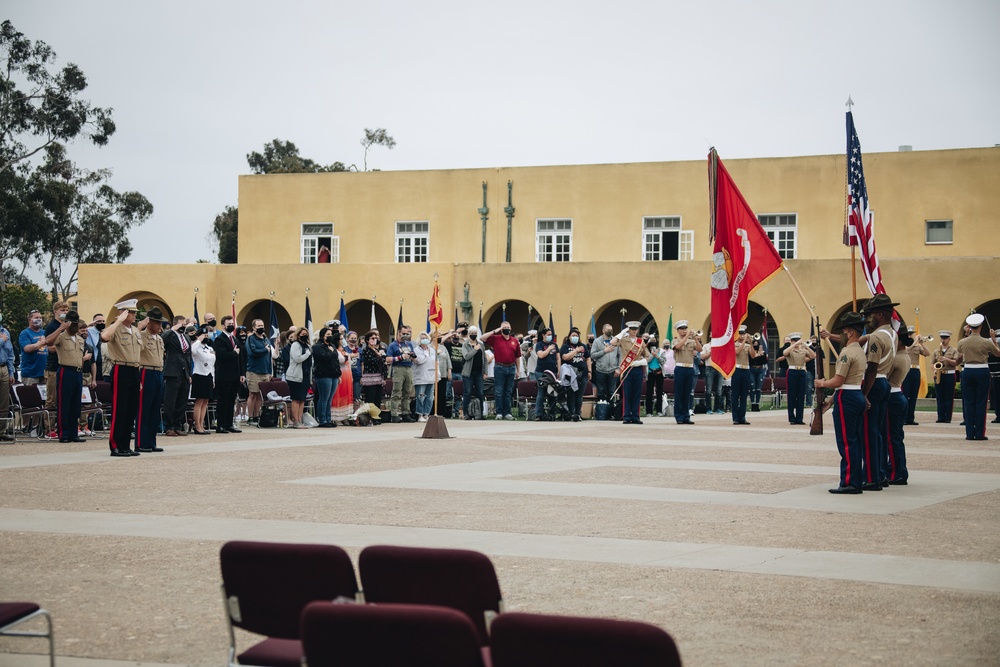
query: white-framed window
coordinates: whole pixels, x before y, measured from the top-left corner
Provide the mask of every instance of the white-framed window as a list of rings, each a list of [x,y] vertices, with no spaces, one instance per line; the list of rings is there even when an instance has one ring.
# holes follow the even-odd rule
[[[339,263],[339,238],[333,234],[334,228],[333,223],[307,223],[301,223],[301,248],[300,263]]]
[[[565,262],[572,261],[572,219],[537,219],[536,224],[536,262]]]
[[[643,261],[679,260],[692,260],[694,256],[694,230],[682,230],[682,222],[680,216],[664,217],[645,216],[643,220]]]
[[[758,215],[758,220],[782,259],[795,259],[797,255],[797,213],[778,213],[776,214],[764,214]]]
[[[925,244],[929,245],[940,244],[953,244],[953,220],[925,220]]]
[[[396,221],[396,263],[423,263],[428,262],[429,239],[429,221]]]

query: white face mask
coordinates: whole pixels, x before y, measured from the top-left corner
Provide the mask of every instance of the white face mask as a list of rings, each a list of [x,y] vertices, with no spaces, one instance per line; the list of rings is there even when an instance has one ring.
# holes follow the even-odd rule
[[[579,337],[575,336],[573,336],[570,338],[570,342],[575,345],[576,344],[578,344],[580,340]]]
[[[422,337],[419,341],[420,346],[429,346],[430,342],[429,339],[423,338]]]

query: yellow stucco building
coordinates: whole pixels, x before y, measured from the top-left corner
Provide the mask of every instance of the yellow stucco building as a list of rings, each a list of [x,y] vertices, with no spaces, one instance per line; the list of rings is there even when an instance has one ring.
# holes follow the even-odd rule
[[[571,315],[575,325],[589,328],[592,312],[597,325],[639,318],[646,328],[663,332],[670,317],[689,320],[695,328],[709,329],[711,250],[708,237],[707,161],[418,171],[240,176],[239,181],[239,264],[192,264],[180,270],[152,265],[81,265],[78,303],[84,314],[113,311],[112,303],[136,296],[144,306],[159,305],[168,313],[190,315],[196,287],[200,312],[228,313],[234,289],[239,323],[267,315],[272,291],[281,326],[303,323],[306,288],[316,326],[336,316],[343,296],[351,329],[366,331],[374,308],[380,328],[390,330],[401,307],[406,324],[422,329],[436,273],[439,280],[449,328],[457,302],[466,302],[459,315],[492,327],[505,315],[519,331],[552,317],[558,336],[566,335]],[[865,168],[884,283],[909,324],[918,309],[922,333],[948,328],[957,331],[972,308],[1000,327],[1000,148],[865,154]],[[842,244],[845,198],[845,156],[824,156],[722,160],[827,328],[852,301],[850,250]],[[777,275],[754,295],[747,324],[758,330],[766,307],[771,336],[809,328],[809,313],[786,276]],[[869,296],[858,267],[858,300]],[[508,227],[508,195],[513,209]]]

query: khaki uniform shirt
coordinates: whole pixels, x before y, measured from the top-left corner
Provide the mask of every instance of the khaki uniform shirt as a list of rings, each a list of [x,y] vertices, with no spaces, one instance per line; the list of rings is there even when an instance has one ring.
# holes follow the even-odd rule
[[[141,334],[142,345],[139,362],[142,367],[147,367],[157,370],[162,370],[164,357],[164,349],[162,337],[157,334],[152,334],[142,331]]]
[[[794,345],[790,347],[785,351],[784,355],[790,369],[797,366],[800,370],[804,368],[808,360],[808,348],[803,344],[796,348]]]
[[[909,348],[908,347],[906,352],[909,358],[910,368],[919,368],[922,358],[923,358],[920,352],[918,347],[913,346]]]
[[[863,381],[866,368],[866,363],[865,352],[857,342],[853,342],[842,349],[835,367],[835,375],[844,376],[846,385],[860,386]]]
[[[977,334],[974,334],[959,341],[957,345],[957,352],[964,357],[963,361],[966,366],[970,364],[988,364],[988,355],[992,353],[996,354],[997,350],[990,339]]]
[[[681,348],[674,351],[675,363],[679,364],[681,363],[691,365],[694,363],[694,356],[696,352],[696,344],[693,334],[686,339],[686,341]]]
[[[739,342],[735,346],[736,352],[736,366],[747,367],[749,366],[749,356],[752,348],[751,344],[744,344],[741,349]]]
[[[641,339],[633,339],[627,334],[619,338],[619,347],[621,351],[621,358],[624,359],[635,344],[641,344]],[[632,367],[646,366],[648,364],[647,360],[650,355],[647,348],[644,347],[639,354],[638,352],[631,364]]]
[[[902,383],[910,369],[910,355],[903,353],[898,353],[894,358],[892,367],[887,377],[891,388],[901,388]]]
[[[108,356],[117,363],[135,366],[139,364],[142,345],[140,333],[135,325],[128,329],[120,324],[114,332],[111,340],[107,341]]]
[[[59,365],[80,369],[83,365],[84,347],[84,341],[80,336],[71,334],[66,329],[57,336],[54,346],[55,347]]]
[[[941,348],[935,349],[932,355],[932,363],[937,363],[943,358],[957,360],[959,355],[958,350],[953,346],[949,346],[946,350]],[[955,371],[957,367],[945,364],[941,370],[942,373],[950,371],[951,372]]]
[[[877,374],[887,377],[892,367],[895,356],[895,350],[897,342],[897,338],[890,325],[886,324],[881,326],[868,336],[866,359],[870,363],[877,363]]]

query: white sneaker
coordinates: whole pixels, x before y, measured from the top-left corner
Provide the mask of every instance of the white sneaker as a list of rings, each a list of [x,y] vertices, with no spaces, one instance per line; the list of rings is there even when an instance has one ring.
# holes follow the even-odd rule
[[[505,420],[511,421],[514,420],[514,416],[513,418],[512,414],[508,413],[502,418]]]
[[[418,419],[418,423],[423,423],[427,422],[427,418],[426,417],[421,415]]]

